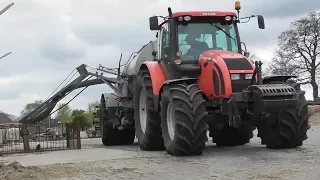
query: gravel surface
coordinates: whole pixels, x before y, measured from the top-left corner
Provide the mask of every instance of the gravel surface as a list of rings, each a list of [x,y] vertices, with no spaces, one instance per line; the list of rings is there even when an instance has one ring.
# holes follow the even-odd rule
[[[260,144],[260,139],[255,136],[248,145],[235,147],[219,148],[208,141],[207,148],[202,156],[188,157],[174,157],[167,155],[165,151],[147,152],[141,151],[137,144],[129,146],[124,146],[106,147],[102,145],[100,139],[88,139],[82,140],[82,150],[69,150],[34,154],[14,155],[3,157],[0,159],[3,163],[0,166],[0,179],[13,180],[34,180],[39,179],[43,180],[56,179],[92,180],[99,179],[116,180],[120,179],[149,180],[166,179],[170,180],[225,179],[234,179],[239,180],[246,179],[269,180],[288,179],[292,180],[299,179],[317,180],[320,176],[320,127],[314,126],[308,132],[309,139],[304,142],[304,146],[296,149],[274,150],[267,149]]]

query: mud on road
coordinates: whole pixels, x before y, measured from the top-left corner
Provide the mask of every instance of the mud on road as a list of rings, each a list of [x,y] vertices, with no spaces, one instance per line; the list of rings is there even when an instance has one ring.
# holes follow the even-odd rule
[[[209,142],[205,151],[202,156],[188,157],[174,157],[167,155],[165,151],[147,152],[141,151],[138,145],[124,146],[106,147],[102,145],[100,139],[89,139],[83,140],[83,149],[23,155],[13,155],[1,158],[4,164],[0,164],[0,179],[12,180],[59,179],[89,180],[98,179],[118,180],[119,179],[132,179],[136,180],[143,179],[148,180],[167,179],[171,180],[222,179],[256,179],[260,180],[281,179],[286,179],[290,180],[301,179],[315,180],[320,178],[320,128],[315,126],[308,131],[309,139],[304,142],[304,146],[296,149],[274,150],[267,149],[260,143],[260,138],[254,137],[249,144],[244,146],[219,148]],[[15,161],[19,163],[10,163]]]

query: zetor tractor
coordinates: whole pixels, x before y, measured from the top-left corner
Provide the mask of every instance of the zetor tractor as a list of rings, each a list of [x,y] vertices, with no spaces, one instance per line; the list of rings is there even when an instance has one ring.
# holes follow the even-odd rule
[[[118,77],[119,83],[117,88],[113,88],[118,95],[111,93],[103,94],[101,100],[101,121],[102,141],[106,145],[132,144],[136,135],[142,150],[165,150],[170,154],[175,156],[192,155],[201,155],[205,148],[205,144],[208,140],[207,132],[217,146],[227,146],[244,145],[250,141],[256,128],[262,144],[269,148],[293,148],[302,145],[307,138],[306,132],[310,127],[308,123],[308,110],[304,92],[294,80],[295,76],[275,76],[262,78],[261,71],[261,62],[254,62],[248,59],[246,48],[242,49],[238,28],[238,24],[243,18],[239,18],[240,2],[235,2],[235,8],[239,13],[212,11],[173,12],[168,7],[168,17],[154,16],[149,18],[150,30],[157,31],[156,40],[150,42],[141,49],[133,59],[129,59],[123,70]],[[259,15],[247,17],[247,19],[257,16],[259,29],[264,29],[264,18]],[[158,23],[159,17],[163,18],[162,23]]]

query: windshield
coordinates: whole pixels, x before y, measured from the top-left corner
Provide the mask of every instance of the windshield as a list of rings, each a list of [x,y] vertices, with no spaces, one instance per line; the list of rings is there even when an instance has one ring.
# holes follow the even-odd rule
[[[188,60],[196,60],[200,54],[204,51],[211,49],[218,50],[225,50],[235,52],[239,52],[236,34],[234,24],[227,25],[222,25],[219,23],[211,23],[190,23],[187,25],[178,25],[178,41],[179,45],[178,48],[180,52],[181,50],[182,55],[181,59]]]

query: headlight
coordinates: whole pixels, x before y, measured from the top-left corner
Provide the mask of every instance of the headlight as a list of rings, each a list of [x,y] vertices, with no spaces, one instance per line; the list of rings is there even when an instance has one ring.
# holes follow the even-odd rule
[[[231,80],[239,80],[240,78],[240,74],[231,74]]]
[[[186,21],[190,21],[191,19],[191,17],[189,16],[185,16],[184,19]]]
[[[245,74],[245,79],[248,79],[246,80],[251,79],[252,79],[253,74]]]
[[[226,15],[225,20],[228,21],[232,20],[232,17],[231,16],[227,16]]]

